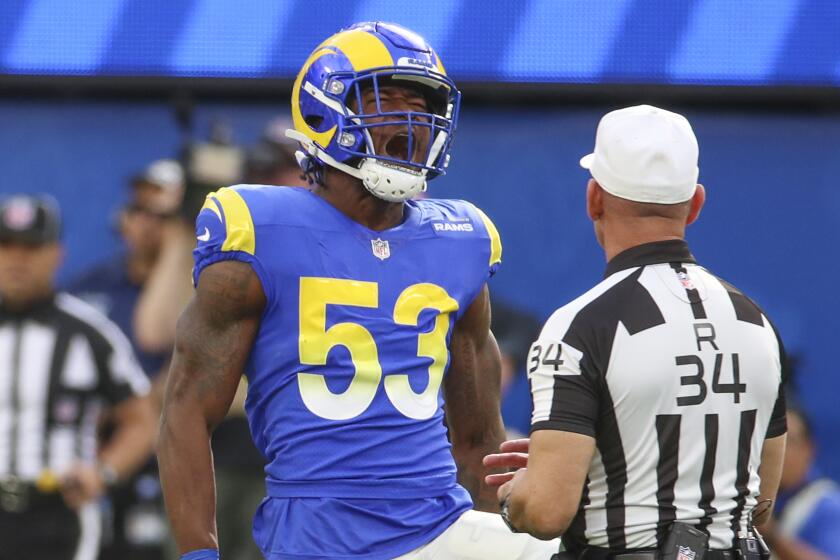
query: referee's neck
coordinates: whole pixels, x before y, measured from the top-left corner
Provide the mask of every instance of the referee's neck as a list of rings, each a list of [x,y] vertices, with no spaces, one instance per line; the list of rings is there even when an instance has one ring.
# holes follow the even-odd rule
[[[684,227],[677,230],[667,231],[657,227],[651,228],[647,223],[633,228],[622,228],[616,231],[605,231],[603,237],[602,244],[607,262],[611,261],[614,257],[628,249],[641,245],[655,242],[684,239]]]

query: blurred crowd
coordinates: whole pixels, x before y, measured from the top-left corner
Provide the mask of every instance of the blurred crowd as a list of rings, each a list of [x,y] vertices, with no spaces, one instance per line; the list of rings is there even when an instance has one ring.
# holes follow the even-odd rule
[[[60,211],[49,197],[8,197],[0,201],[0,350],[13,358],[7,371],[0,370],[0,433],[9,422],[13,430],[26,419],[27,396],[15,375],[32,377],[37,359],[20,359],[17,351],[43,355],[48,366],[61,349],[64,368],[44,366],[45,421],[43,448],[60,448],[51,438],[84,425],[70,411],[81,389],[68,390],[68,400],[57,398],[69,368],[80,362],[82,351],[73,354],[76,335],[57,329],[55,337],[27,335],[26,321],[50,321],[43,310],[65,292],[76,296],[107,317],[126,337],[134,357],[118,357],[122,342],[105,326],[101,328],[109,345],[97,356],[98,338],[90,334],[91,362],[105,381],[93,382],[81,402],[102,402],[93,412],[96,430],[93,452],[89,457],[80,451],[64,460],[51,457],[37,470],[24,471],[20,442],[0,440],[0,451],[11,457],[7,465],[0,465],[0,560],[29,558],[24,552],[7,549],[9,539],[27,537],[22,527],[35,522],[46,551],[72,547],[65,557],[131,560],[153,560],[177,557],[170,539],[152,447],[169,359],[175,340],[175,325],[192,292],[190,274],[195,236],[192,220],[207,191],[224,184],[251,183],[306,188],[295,158],[295,148],[283,135],[288,123],[282,118],[269,123],[258,143],[243,150],[217,142],[175,158],[153,161],[127,181],[124,205],[115,212],[113,226],[123,242],[123,250],[58,289],[53,281],[61,261]],[[779,560],[840,559],[840,540],[833,537],[840,528],[840,490],[815,467],[816,449],[805,413],[796,409],[789,413],[788,449],[774,524],[765,537]],[[251,518],[264,494],[263,459],[253,445],[244,412],[245,388],[243,380],[228,417],[213,435],[221,557],[242,560],[263,558],[251,540]],[[492,328],[502,352],[503,414],[510,437],[527,435],[530,422],[530,392],[524,370],[528,348],[539,333],[539,319],[503,301],[494,300]],[[66,523],[67,515],[94,504],[100,512],[86,556],[73,556],[87,528]],[[62,559],[58,552],[35,553],[31,558]],[[78,311],[91,324],[102,325],[89,311]],[[131,381],[134,365],[141,370],[145,381]],[[11,346],[3,347],[6,328]],[[51,531],[65,539],[50,540]],[[74,418],[62,424],[62,413]]]

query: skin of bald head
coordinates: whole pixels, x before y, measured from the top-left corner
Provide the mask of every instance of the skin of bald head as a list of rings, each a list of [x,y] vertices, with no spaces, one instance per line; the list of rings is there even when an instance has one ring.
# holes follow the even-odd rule
[[[608,261],[624,250],[646,243],[684,238],[686,227],[696,221],[705,202],[705,188],[698,184],[691,199],[685,202],[673,204],[662,204],[635,202],[617,197],[604,190],[595,179],[590,179],[587,186],[587,213],[593,222],[596,238],[604,250]]]

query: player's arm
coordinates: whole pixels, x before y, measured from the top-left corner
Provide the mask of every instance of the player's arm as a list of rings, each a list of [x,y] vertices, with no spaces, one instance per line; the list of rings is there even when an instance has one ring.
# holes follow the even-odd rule
[[[180,552],[218,547],[215,519],[215,490],[210,442],[210,433],[224,417],[233,398],[258,329],[265,298],[258,277],[249,265],[238,261],[223,261],[208,266],[202,271],[196,292],[178,322],[174,355],[166,386],[158,447],[160,471],[167,511]]]
[[[504,438],[504,428],[500,411],[500,353],[496,342],[490,330],[490,306],[488,290],[486,285],[456,324],[451,339],[451,365],[443,386],[446,405],[446,414],[452,445],[452,452],[458,467],[459,482],[469,491],[478,510],[496,512],[499,508],[494,489],[484,482],[486,471],[482,464],[483,456],[496,450]]]

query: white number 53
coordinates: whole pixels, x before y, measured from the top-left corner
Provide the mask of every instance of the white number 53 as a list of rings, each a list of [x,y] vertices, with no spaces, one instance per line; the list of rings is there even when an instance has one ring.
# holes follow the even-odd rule
[[[327,305],[333,305],[378,308],[378,283],[351,280],[310,277],[301,277],[300,283],[299,328],[299,351],[301,364],[325,366],[330,349],[340,344],[349,352],[355,372],[348,388],[343,393],[333,393],[327,385],[324,375],[316,373],[297,373],[298,385],[303,402],[311,412],[326,419],[345,420],[361,415],[370,405],[374,398],[383,375],[376,344],[371,333],[360,324],[353,322],[337,323],[326,329]],[[459,305],[442,287],[428,283],[410,285],[400,295],[394,307],[393,318],[396,325],[417,326],[420,313],[427,308],[439,311],[431,332],[418,333],[417,355],[433,359],[428,371],[429,381],[426,389],[419,393],[413,391],[406,374],[390,374],[385,377],[384,386],[387,396],[396,409],[409,418],[420,420],[431,418],[437,410],[437,398],[448,356],[446,342],[449,326],[449,314],[457,310]]]

